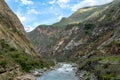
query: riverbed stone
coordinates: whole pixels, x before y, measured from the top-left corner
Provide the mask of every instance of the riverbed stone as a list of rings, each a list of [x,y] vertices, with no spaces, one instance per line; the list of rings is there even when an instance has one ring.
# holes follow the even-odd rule
[[[25,74],[27,75],[20,76],[14,79],[15,80],[37,80],[36,77],[30,74]]]

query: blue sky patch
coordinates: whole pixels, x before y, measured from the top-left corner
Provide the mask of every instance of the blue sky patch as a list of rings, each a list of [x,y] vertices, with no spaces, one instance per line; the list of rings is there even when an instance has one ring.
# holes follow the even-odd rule
[[[69,16],[78,9],[84,7],[97,5],[101,5],[112,1],[114,0],[5,0],[9,6],[18,17],[24,26],[25,30],[28,32],[32,30],[38,26],[39,25],[45,24],[48,25],[52,24],[59,21],[63,17],[67,17]]]

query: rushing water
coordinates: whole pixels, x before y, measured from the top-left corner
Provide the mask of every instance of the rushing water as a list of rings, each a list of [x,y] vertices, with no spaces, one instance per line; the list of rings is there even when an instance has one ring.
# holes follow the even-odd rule
[[[79,80],[75,75],[75,71],[76,71],[74,66],[73,68],[71,64],[61,63],[59,67],[54,70],[50,71],[43,75],[37,78],[37,80]]]

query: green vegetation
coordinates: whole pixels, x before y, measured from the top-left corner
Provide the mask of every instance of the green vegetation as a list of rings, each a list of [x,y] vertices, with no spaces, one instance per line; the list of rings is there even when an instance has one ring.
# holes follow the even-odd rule
[[[53,63],[49,61],[48,63],[43,63],[43,61],[36,59],[28,54],[24,53],[26,52],[21,52],[15,49],[16,48],[12,48],[7,44],[6,44],[4,40],[0,40],[0,47],[1,45],[0,54],[0,67],[4,68],[9,67],[16,67],[13,65],[19,65],[23,71],[28,72],[33,69],[38,68],[42,68],[48,66],[48,67],[52,65],[53,65]]]
[[[120,56],[118,56],[112,55],[114,56],[110,56],[106,57],[102,56],[96,57],[98,56],[92,56],[92,57],[85,60],[83,61],[85,62],[80,62],[81,64],[79,66],[80,71],[82,69],[83,70],[92,71],[90,72],[95,72],[98,77],[98,80],[113,80],[120,79],[119,77],[120,75],[119,71],[120,69]]]
[[[80,71],[81,69],[84,70],[85,70],[93,72],[98,76],[98,80],[119,80],[120,78],[120,59],[119,50],[119,46],[120,42],[118,41],[114,41],[109,44],[105,46],[104,47],[103,49],[105,53],[98,52],[100,51],[98,50],[93,53],[95,54],[90,57],[82,60],[79,60],[81,61],[79,67]]]
[[[15,34],[17,31],[14,27],[12,30]]]
[[[2,60],[1,62],[0,60],[0,65],[5,68],[6,67],[8,63],[7,60]]]
[[[85,24],[85,30],[93,30],[95,26],[95,24],[89,23],[87,24]]]
[[[27,72],[35,68],[43,68],[44,66],[41,61],[40,63],[38,60],[34,59],[33,60],[33,56],[32,58],[31,56],[24,53],[21,53],[17,51],[14,51],[9,54],[9,55],[13,60],[14,58],[14,61],[20,65],[22,69],[23,70]]]
[[[48,36],[46,36],[43,34],[35,34],[36,32],[34,29],[34,33],[30,33],[33,34],[29,36],[33,37],[31,39],[32,41],[38,43],[35,45],[40,44],[38,47],[38,49],[41,45],[50,50],[52,44],[56,43],[56,40],[58,44],[61,41],[66,41],[60,47],[58,51],[56,51],[55,56],[55,58],[59,61],[64,61],[68,59],[71,60],[71,58],[74,62],[78,62],[80,71],[81,70],[86,70],[89,72],[93,72],[97,76],[99,80],[119,80],[120,78],[120,41],[116,41],[117,40],[119,40],[119,36],[120,30],[115,29],[120,26],[120,21],[119,14],[120,12],[119,7],[120,2],[114,3],[115,2],[108,4],[100,6],[93,7],[89,8],[80,9],[68,18],[64,18],[59,22],[52,25],[53,26],[59,27],[59,29],[62,28],[61,30],[57,30],[59,31]],[[70,45],[67,43],[72,40],[74,42],[78,42],[79,40],[81,45],[73,48],[69,50],[64,51],[66,45]],[[75,27],[78,27],[78,31],[74,31],[77,33],[75,33],[71,30]],[[57,33],[61,33],[57,35],[61,37],[57,37],[56,35],[53,35]],[[113,38],[114,41],[107,45],[112,39]],[[89,10],[84,10],[86,9],[91,9]],[[91,33],[94,33],[92,36]],[[36,38],[37,35],[37,40],[35,40]],[[35,37],[32,35],[36,35]],[[67,39],[63,39],[67,37]],[[86,34],[84,34],[85,31]],[[71,35],[66,35],[69,34]],[[82,33],[83,30],[83,34]],[[107,41],[108,39],[108,43]],[[92,52],[93,50],[93,54]]]
[[[78,10],[69,17],[67,18],[62,18],[61,21],[54,24],[52,25],[55,26],[65,29],[64,27],[65,27],[70,24],[74,24],[78,23],[83,22],[88,19],[90,18],[88,17],[94,18],[95,17],[99,14],[92,15],[96,12],[98,12],[98,13],[102,11],[106,6],[107,5],[103,6],[96,6],[83,8]],[[91,16],[92,16],[93,17],[91,17]]]
[[[84,28],[86,33],[86,34],[90,34],[92,32],[96,25],[91,23],[86,23]]]

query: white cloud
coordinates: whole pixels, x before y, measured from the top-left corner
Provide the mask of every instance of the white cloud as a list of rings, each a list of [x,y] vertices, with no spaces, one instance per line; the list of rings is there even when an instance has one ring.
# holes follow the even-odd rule
[[[34,28],[34,27],[38,26],[38,23],[32,23],[34,24],[29,23],[32,22],[30,21],[35,19],[32,19],[34,17],[30,18],[29,16],[26,16],[19,12],[16,13],[21,22],[24,23],[24,27],[26,32],[29,32],[33,30]]]
[[[22,22],[26,21],[26,17],[22,16],[17,16],[19,17],[21,22]]]
[[[36,28],[39,24],[40,26],[40,22],[35,22],[31,25],[26,25],[25,27],[25,31],[28,32],[29,32],[35,29],[35,26]]]
[[[65,4],[71,1],[69,0],[58,0],[58,2],[62,3],[66,3]]]
[[[28,9],[27,14],[42,14],[40,12],[34,9]]]
[[[16,13],[18,17],[22,23],[26,21],[28,19],[26,17],[21,15],[20,13]]]
[[[33,1],[29,0],[21,0],[22,4],[26,5],[30,4],[34,4]]]
[[[68,7],[68,2],[69,4],[70,0],[51,0],[51,1],[47,3],[52,4],[57,4],[62,8],[64,8]]]
[[[25,26],[25,31],[28,32],[29,32],[35,29],[36,28],[34,28],[30,26],[26,27]]]
[[[75,11],[80,8],[89,6],[100,5],[111,2],[112,1],[114,0],[84,0],[80,2],[81,3],[75,4],[75,5],[71,7],[72,11]]]
[[[60,15],[58,18],[58,20],[61,20],[63,17],[63,15]]]
[[[47,3],[51,4],[54,4],[56,1],[57,0],[53,0]]]
[[[64,8],[68,7],[68,2],[69,4],[70,0],[59,0],[57,1],[58,5],[62,8]]]
[[[39,23],[41,22],[34,22],[33,25],[35,27],[41,24]]]

